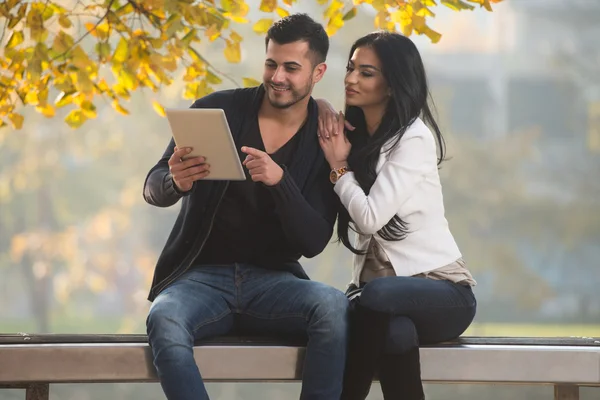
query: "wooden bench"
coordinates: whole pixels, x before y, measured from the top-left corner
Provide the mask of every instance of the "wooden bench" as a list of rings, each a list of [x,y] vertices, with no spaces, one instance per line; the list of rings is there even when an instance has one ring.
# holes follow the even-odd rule
[[[466,337],[433,346],[423,346],[421,352],[423,381],[437,383],[481,383],[553,385],[555,400],[578,400],[580,386],[600,386],[600,338],[521,338]],[[21,335],[0,335],[0,388],[25,388],[27,400],[48,400],[49,385],[56,383],[85,383],[158,382],[146,335]],[[281,382],[301,380],[305,344],[262,338],[225,337],[197,343],[193,352],[206,381],[215,382]]]

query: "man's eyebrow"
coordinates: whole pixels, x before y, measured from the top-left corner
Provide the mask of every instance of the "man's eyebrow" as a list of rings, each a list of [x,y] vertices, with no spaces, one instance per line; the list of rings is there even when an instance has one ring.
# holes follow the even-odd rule
[[[301,67],[302,65],[297,62],[293,61],[287,61],[289,62],[284,62],[283,65],[290,66],[294,66]],[[274,60],[269,58],[265,61],[268,62],[272,63],[277,64]]]

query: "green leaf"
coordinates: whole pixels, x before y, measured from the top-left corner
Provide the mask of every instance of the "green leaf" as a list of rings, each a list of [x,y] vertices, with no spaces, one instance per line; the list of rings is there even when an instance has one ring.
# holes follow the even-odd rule
[[[107,60],[110,58],[111,52],[111,48],[110,43],[106,42],[100,42],[95,45],[95,49],[97,53],[103,61]]]
[[[358,8],[354,7],[352,9],[345,13],[342,19],[343,21],[347,21],[353,18],[357,15],[357,9]]]
[[[222,83],[222,79],[211,71],[208,71],[206,77],[206,81],[210,84],[220,84]]]

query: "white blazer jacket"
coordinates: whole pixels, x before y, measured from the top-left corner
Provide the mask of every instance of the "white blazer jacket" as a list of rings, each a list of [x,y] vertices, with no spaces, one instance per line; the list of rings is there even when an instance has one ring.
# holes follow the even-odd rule
[[[387,145],[382,149],[376,169],[377,177],[367,197],[351,172],[347,172],[336,183],[334,189],[348,211],[360,234],[356,235],[354,248],[366,250],[371,237],[375,238],[385,252],[393,266],[397,276],[410,276],[443,267],[462,257],[458,247],[449,229],[445,214],[441,184],[438,172],[436,146],[433,134],[421,119],[417,119],[407,130],[394,150],[385,152]],[[376,233],[397,214],[403,221],[407,222],[409,233],[402,241],[386,241]],[[352,283],[358,285],[365,256],[354,255],[353,266]]]

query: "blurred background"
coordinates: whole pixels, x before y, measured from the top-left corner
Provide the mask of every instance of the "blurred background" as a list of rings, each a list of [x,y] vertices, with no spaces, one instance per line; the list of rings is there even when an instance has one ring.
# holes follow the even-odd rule
[[[494,12],[454,12],[440,7],[430,25],[444,36],[434,45],[425,37],[411,36],[421,51],[427,68],[438,119],[448,144],[448,159],[441,170],[448,221],[477,283],[475,290],[479,305],[475,321],[465,336],[600,336],[600,178],[600,23],[600,0],[509,0],[494,6]],[[98,103],[98,118],[73,131],[59,117],[49,120],[31,111],[21,132],[0,131],[0,333],[145,333],[145,319],[150,303],[146,300],[154,265],[173,224],[179,205],[164,210],[147,205],[141,197],[145,175],[162,154],[170,138],[167,121],[153,111],[148,98],[159,100],[166,107],[188,107],[191,102],[180,97],[185,83],[177,81],[158,95],[137,93],[128,105],[131,116],[118,116],[108,104]],[[343,108],[343,74],[352,41],[374,29],[372,12],[366,7],[332,37],[326,76],[317,86],[313,96],[327,98],[338,108]],[[428,399],[546,399],[552,397],[552,387],[426,384]],[[241,64],[225,63],[219,42],[204,46],[202,54],[238,83],[243,75],[261,79],[265,39],[251,31],[251,24],[235,28],[244,36]],[[158,384],[94,385],[51,385],[51,399],[165,399]],[[319,257],[303,261],[311,278],[344,289],[350,278],[351,253],[333,241]],[[212,399],[298,399],[300,384],[208,384]],[[302,2],[291,10],[307,12],[322,22],[322,8],[314,1]],[[0,390],[0,400],[21,399],[25,394],[20,390]],[[583,389],[581,399],[597,398],[599,392]],[[376,383],[369,399],[383,399]],[[236,87],[233,81],[225,80],[220,89]]]

